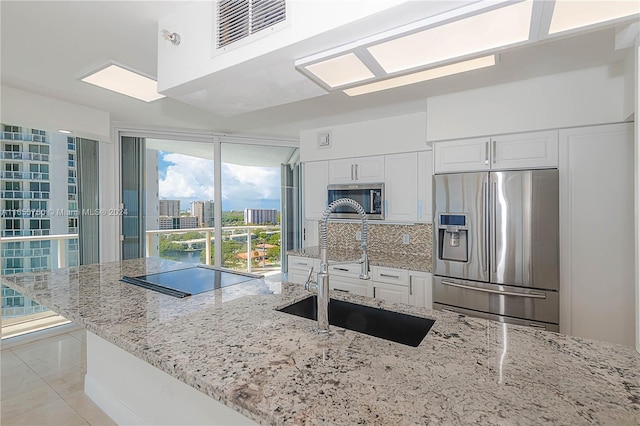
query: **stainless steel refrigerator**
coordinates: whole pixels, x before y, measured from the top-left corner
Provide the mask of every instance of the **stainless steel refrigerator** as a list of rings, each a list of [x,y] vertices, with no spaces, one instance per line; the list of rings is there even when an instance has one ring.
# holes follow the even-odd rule
[[[558,169],[443,174],[433,176],[434,196],[434,281],[433,296],[435,308],[511,323],[539,327],[554,331],[559,331],[559,236]]]

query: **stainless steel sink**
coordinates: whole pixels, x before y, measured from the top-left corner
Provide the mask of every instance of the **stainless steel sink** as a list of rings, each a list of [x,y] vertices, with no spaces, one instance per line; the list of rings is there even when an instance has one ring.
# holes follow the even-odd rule
[[[344,328],[410,346],[417,347],[427,334],[435,322],[435,320],[390,311],[337,300],[329,299],[329,323],[334,326]],[[278,310],[279,311],[313,320],[317,320],[317,296],[314,295]]]

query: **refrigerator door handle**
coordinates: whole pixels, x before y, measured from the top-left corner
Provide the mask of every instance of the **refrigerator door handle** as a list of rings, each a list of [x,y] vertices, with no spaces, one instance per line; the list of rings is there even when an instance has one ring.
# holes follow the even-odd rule
[[[510,296],[532,298],[546,299],[546,293],[532,292],[522,293],[497,290],[482,288],[460,284],[444,280],[442,280],[442,285],[446,285],[460,288],[468,290],[478,291],[488,293],[497,294],[506,296]]]
[[[481,258],[483,272],[486,272],[488,268],[487,261],[487,249],[486,245],[487,239],[487,219],[486,215],[487,207],[487,182],[483,182],[482,186],[483,190],[482,199],[483,200],[482,209],[483,214],[482,221],[482,240],[484,246],[481,251],[482,259]]]
[[[496,205],[497,201],[496,197],[497,193],[497,184],[494,180],[492,183],[491,204],[491,215],[492,221],[490,241],[491,248],[492,272],[495,273],[497,272],[496,245],[496,232],[497,228],[496,213]]]
[[[489,141],[486,141],[485,144],[485,165],[488,165],[489,163]]]

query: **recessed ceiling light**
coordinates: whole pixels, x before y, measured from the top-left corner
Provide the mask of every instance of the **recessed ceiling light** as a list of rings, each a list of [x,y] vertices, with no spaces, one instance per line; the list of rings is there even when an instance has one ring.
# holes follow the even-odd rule
[[[549,30],[549,34],[552,34],[599,23],[626,17],[640,13],[640,1],[629,0],[623,1],[615,0],[601,1],[578,1],[556,0]]]
[[[112,64],[86,77],[82,78],[82,81],[135,98],[146,102],[150,102],[165,97],[157,92],[157,82],[154,80],[139,73],[131,71],[115,64]]]
[[[368,47],[369,51],[387,73],[392,73],[437,63],[486,51],[529,40],[533,0],[527,0],[438,26]]]
[[[60,133],[67,134],[71,134],[74,132],[67,130],[63,129],[59,129],[58,132]]]
[[[343,90],[348,96],[354,96],[388,89],[416,83],[446,76],[482,68],[492,66],[496,63],[494,55],[483,57],[427,70],[364,85]]]
[[[304,66],[309,71],[332,88],[369,79],[374,77],[372,71],[353,53],[349,53],[320,62]]]

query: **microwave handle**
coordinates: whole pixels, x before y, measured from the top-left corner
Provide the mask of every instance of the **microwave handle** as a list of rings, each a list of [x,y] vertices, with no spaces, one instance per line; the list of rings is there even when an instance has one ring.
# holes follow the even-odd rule
[[[370,190],[370,205],[369,212],[373,213],[374,211],[375,205],[374,201],[376,194],[377,193],[373,190]]]

